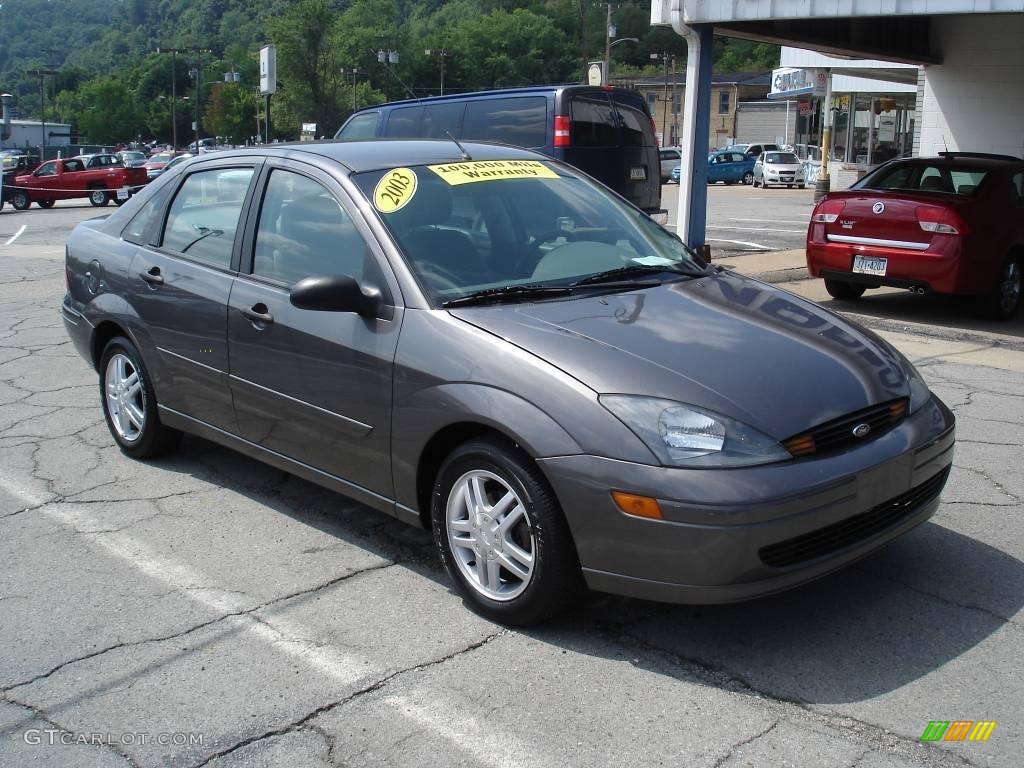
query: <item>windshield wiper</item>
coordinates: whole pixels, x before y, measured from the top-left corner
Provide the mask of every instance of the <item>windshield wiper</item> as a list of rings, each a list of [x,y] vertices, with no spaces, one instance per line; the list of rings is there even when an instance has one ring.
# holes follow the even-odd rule
[[[513,285],[476,291],[467,295],[443,302],[441,306],[447,308],[492,302],[498,302],[507,299],[525,298],[534,296],[543,297],[566,295],[572,293],[571,288],[564,286],[548,286],[536,284],[528,284],[526,285]]]
[[[646,275],[663,272],[669,272],[690,277],[701,277],[707,274],[701,271],[683,269],[678,265],[673,264],[665,265],[648,265],[634,264],[608,270],[594,274],[571,283],[569,287],[575,287],[600,284],[620,281],[622,278],[634,275]],[[656,285],[656,282],[646,281]]]

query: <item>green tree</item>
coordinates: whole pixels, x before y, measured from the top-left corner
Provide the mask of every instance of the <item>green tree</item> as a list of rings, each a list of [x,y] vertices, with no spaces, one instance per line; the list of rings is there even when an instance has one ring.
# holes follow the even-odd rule
[[[204,125],[208,134],[225,137],[232,143],[242,143],[255,132],[255,121],[258,107],[256,90],[232,83],[215,83],[212,88],[205,112]]]
[[[121,79],[114,77],[101,77],[87,82],[74,93],[64,92],[57,97],[63,113],[70,116],[80,135],[92,143],[111,144],[132,139],[143,130],[145,124],[144,115],[133,93]]]

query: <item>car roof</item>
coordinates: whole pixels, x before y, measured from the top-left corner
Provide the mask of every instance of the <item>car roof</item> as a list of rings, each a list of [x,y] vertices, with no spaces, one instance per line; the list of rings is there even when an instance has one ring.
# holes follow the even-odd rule
[[[612,86],[593,86],[576,83],[574,84],[558,84],[540,85],[460,93],[394,101],[362,107],[353,114],[385,108],[413,106],[422,103],[426,104],[442,102],[454,102],[478,99],[487,99],[510,95],[546,94],[561,91],[601,91],[636,94],[640,96],[639,92],[632,89]]]
[[[354,173],[397,167],[462,162],[466,160],[455,141],[441,139],[396,139],[380,138],[371,140],[345,141],[301,142],[254,147],[218,152],[215,156],[218,160],[235,156],[247,156],[258,155],[284,157],[299,157],[305,154],[316,155],[337,162]],[[464,141],[460,142],[474,161],[489,160],[552,160],[547,156],[525,149],[492,143]]]

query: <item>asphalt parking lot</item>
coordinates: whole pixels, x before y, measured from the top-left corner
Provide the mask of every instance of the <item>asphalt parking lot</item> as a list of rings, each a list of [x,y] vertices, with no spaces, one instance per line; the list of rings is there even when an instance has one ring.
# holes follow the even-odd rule
[[[1020,765],[1024,749],[1024,677],[1021,673],[1024,595],[1024,346],[975,332],[956,338],[928,332],[919,304],[900,303],[864,316],[911,358],[958,417],[958,455],[938,513],[931,521],[849,569],[793,591],[743,604],[698,607],[670,606],[597,595],[559,622],[526,631],[504,629],[471,614],[449,588],[427,535],[346,499],[199,439],[186,438],[179,453],[151,463],[133,462],[118,452],[102,420],[96,374],[70,347],[57,311],[64,290],[63,243],[72,225],[101,211],[75,201],[50,210],[0,211],[0,749],[0,766],[606,766],[885,768]],[[710,190],[709,235],[739,242],[733,254],[798,247],[801,227],[781,224],[810,214],[812,192],[717,187]],[[921,743],[920,736],[932,720],[997,721],[989,741]],[[948,325],[968,324],[969,310],[942,304]]]

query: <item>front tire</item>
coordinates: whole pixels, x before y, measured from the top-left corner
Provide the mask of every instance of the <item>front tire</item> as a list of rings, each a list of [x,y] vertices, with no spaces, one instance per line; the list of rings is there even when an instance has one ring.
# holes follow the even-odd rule
[[[460,596],[478,613],[504,624],[522,626],[540,622],[564,611],[583,590],[582,576],[571,533],[552,490],[530,458],[508,442],[495,438],[483,438],[460,445],[445,459],[434,484],[431,507],[433,535],[442,561]]]
[[[50,209],[54,207],[56,201],[52,199],[42,200],[38,201],[39,207],[45,209]]]
[[[156,399],[147,370],[135,345],[125,337],[115,337],[106,346],[100,360],[100,389],[103,412],[109,430],[123,453],[135,459],[153,458],[176,447],[181,438],[181,432],[164,426],[160,421]]]
[[[90,191],[89,198],[90,203],[95,207],[103,207],[108,204],[110,197],[108,192],[101,188],[94,188]]]
[[[17,210],[22,211],[28,209],[31,203],[27,193],[22,190],[16,190],[11,194],[10,199],[11,205]]]
[[[1021,307],[1022,281],[1022,271],[1024,271],[1024,259],[1017,257],[1009,257],[1004,264],[992,292],[983,302],[983,310],[985,315],[991,319],[999,321],[1011,320]]]
[[[824,279],[825,287],[830,296],[839,300],[851,301],[859,299],[865,293],[866,287],[862,285],[831,279]]]
[[[748,185],[752,185],[754,182],[754,176],[752,172],[748,171],[748,172],[744,173],[742,180],[743,184]]]

